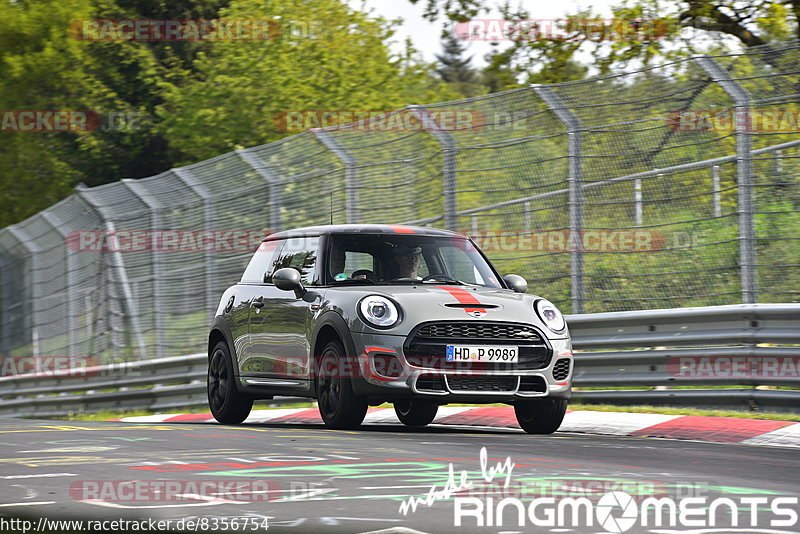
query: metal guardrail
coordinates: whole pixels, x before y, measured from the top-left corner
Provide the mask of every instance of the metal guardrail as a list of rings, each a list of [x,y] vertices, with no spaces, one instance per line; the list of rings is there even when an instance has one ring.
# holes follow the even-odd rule
[[[743,304],[725,306],[588,314],[567,316],[576,350],[573,399],[584,402],[624,405],[660,405],[705,408],[800,412],[800,304]],[[750,386],[739,389],[718,389],[717,386]],[[631,388],[598,391],[583,388]],[[713,385],[715,389],[700,389]],[[794,389],[764,389],[777,387]]]
[[[800,413],[800,304],[750,304],[694,308],[602,313],[567,316],[575,347],[574,399],[585,402],[630,405],[641,404],[789,412]],[[43,417],[104,410],[137,410],[164,411],[206,406],[206,354],[191,355],[84,368],[78,376],[72,371],[55,371],[46,375],[25,375],[0,377],[0,415],[18,415]],[[742,389],[699,389],[698,386],[736,386],[750,386]],[[277,404],[299,400],[288,397],[272,401]],[[632,389],[590,390],[611,387]],[[669,389],[678,386],[692,389]],[[762,389],[783,387],[795,389]]]

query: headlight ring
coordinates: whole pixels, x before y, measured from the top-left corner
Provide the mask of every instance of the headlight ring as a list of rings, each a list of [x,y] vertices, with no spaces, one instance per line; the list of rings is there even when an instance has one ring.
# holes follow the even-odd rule
[[[534,302],[534,307],[538,316],[549,329],[555,333],[562,333],[566,328],[566,322],[563,316],[556,306],[546,299],[541,299]]]
[[[380,295],[369,295],[361,299],[358,308],[362,319],[369,325],[380,328],[388,328],[393,326],[399,322],[400,318],[399,308],[392,300]]]

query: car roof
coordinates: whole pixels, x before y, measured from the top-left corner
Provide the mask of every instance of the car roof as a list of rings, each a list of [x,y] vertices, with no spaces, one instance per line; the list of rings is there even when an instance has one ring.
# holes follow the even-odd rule
[[[335,225],[326,225],[305,227],[278,232],[267,236],[264,241],[294,237],[305,237],[326,235],[333,234],[351,234],[355,233],[370,234],[410,234],[426,236],[455,236],[466,237],[461,234],[456,232],[426,227],[400,225],[378,224],[339,224]]]

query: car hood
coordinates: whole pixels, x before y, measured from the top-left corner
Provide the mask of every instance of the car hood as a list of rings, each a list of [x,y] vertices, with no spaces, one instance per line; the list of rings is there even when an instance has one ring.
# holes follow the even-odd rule
[[[541,296],[517,293],[507,290],[468,285],[418,284],[411,285],[342,287],[330,288],[326,293],[326,301],[340,303],[337,307],[350,325],[352,331],[390,334],[395,335],[407,335],[419,323],[431,321],[462,321],[469,322],[492,321],[502,321],[534,324],[550,338],[567,338],[569,333],[555,334],[544,325],[535,312],[533,305]],[[355,309],[359,300],[368,295],[382,295],[396,302],[401,308],[402,321],[392,329],[374,329],[358,318]]]

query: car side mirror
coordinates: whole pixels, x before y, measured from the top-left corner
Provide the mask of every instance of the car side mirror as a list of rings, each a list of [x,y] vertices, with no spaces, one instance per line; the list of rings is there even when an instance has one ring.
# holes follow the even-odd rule
[[[525,293],[527,290],[527,281],[521,276],[513,274],[509,274],[505,276],[504,275],[503,280],[508,287],[514,291],[520,293]]]
[[[302,284],[301,274],[294,268],[287,267],[277,270],[272,277],[272,281],[278,289],[286,291],[294,291],[297,297],[298,298],[302,298],[306,291]]]

